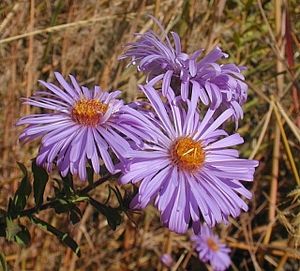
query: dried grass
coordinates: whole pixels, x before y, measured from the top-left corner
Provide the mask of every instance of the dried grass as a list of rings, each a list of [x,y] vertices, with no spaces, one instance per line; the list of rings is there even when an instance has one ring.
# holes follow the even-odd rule
[[[0,207],[5,207],[9,196],[15,191],[20,175],[15,161],[21,161],[28,165],[30,159],[37,153],[37,145],[19,145],[17,138],[20,130],[14,126],[16,119],[34,109],[22,107],[19,98],[29,95],[38,88],[37,79],[53,80],[53,71],[61,71],[65,76],[69,73],[77,75],[80,81],[87,85],[99,84],[106,89],[117,88],[123,90],[124,98],[131,100],[138,96],[136,85],[142,79],[133,68],[126,68],[126,64],[117,60],[125,44],[134,38],[133,33],[146,31],[154,26],[146,14],[155,14],[167,28],[177,31],[183,39],[183,47],[189,52],[200,47],[209,50],[218,44],[231,55],[229,61],[247,66],[246,76],[250,86],[250,97],[245,107],[246,115],[239,130],[246,140],[241,149],[241,155],[261,160],[254,183],[250,185],[254,197],[250,203],[250,211],[228,225],[219,228],[222,237],[232,249],[232,270],[299,270],[300,266],[300,203],[299,182],[300,154],[299,109],[300,41],[300,7],[297,0],[255,1],[154,0],[150,1],[129,0],[45,1],[4,1],[0,2],[0,113]],[[69,229],[80,244],[83,256],[79,259],[54,238],[35,228],[31,228],[32,244],[27,248],[20,248],[13,244],[0,239],[0,248],[12,270],[167,270],[159,263],[159,257],[162,253],[171,252],[176,262],[172,270],[205,270],[192,249],[187,236],[179,236],[161,227],[157,213],[151,206],[142,214],[136,216],[138,228],[125,218],[125,222],[113,232],[102,217],[96,218],[92,209],[81,206],[84,213],[82,221],[74,227],[69,225],[66,218],[62,216],[56,217],[50,210],[41,216],[62,229]],[[105,198],[106,188],[102,187],[95,192],[98,198]]]

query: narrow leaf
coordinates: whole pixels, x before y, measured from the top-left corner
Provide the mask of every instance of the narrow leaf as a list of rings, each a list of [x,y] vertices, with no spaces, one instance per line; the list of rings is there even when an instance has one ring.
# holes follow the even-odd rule
[[[74,205],[71,201],[70,203],[67,199],[59,199],[54,202],[53,203],[53,208],[54,208],[56,213],[58,214],[67,212],[71,209],[74,208],[75,204]]]
[[[62,193],[67,196],[70,196],[74,194],[73,178],[71,174],[70,173],[65,176],[66,177],[61,176],[62,178],[62,182],[63,186]]]
[[[27,228],[26,227],[15,222],[11,219],[10,218],[6,218],[6,222],[5,235],[7,239],[7,240],[16,242],[20,245],[24,246],[29,244],[31,239],[30,234]]]
[[[91,185],[94,183],[94,172],[92,168],[90,167],[88,167],[86,168],[87,172],[87,176],[88,184]]]
[[[17,163],[20,167],[24,174],[24,176],[14,196],[13,201],[9,204],[9,208],[10,207],[8,211],[10,216],[13,218],[17,217],[19,212],[23,210],[26,206],[27,200],[32,190],[27,171],[24,165],[20,163]]]
[[[19,162],[17,162],[18,165],[22,172],[23,172],[24,176],[27,176],[28,174],[27,170],[24,164],[23,164]]]
[[[0,215],[0,237],[5,237],[6,235],[6,227],[7,227],[6,225],[6,221],[5,217]]]
[[[70,210],[70,219],[73,225],[77,224],[81,219],[82,215],[80,209],[78,207],[74,206],[74,208]]]
[[[46,171],[42,168],[36,165],[36,161],[34,160],[32,163],[32,170],[34,179],[33,184],[34,197],[36,206],[39,207],[42,205],[43,201],[43,197],[46,185],[48,181],[48,175]]]
[[[90,204],[100,213],[106,217],[108,223],[111,228],[111,229],[115,230],[117,226],[121,224],[121,220],[122,220],[119,210],[116,209],[109,206],[107,206],[97,201],[90,197]]]
[[[6,236],[7,240],[12,241],[13,241],[15,240],[15,236],[23,229],[20,226],[11,219],[9,218],[7,218],[6,221]]]
[[[26,246],[29,245],[30,241],[31,241],[31,237],[29,232],[27,228],[25,226],[21,225],[21,229],[15,236],[15,240],[18,244],[22,246]]]
[[[79,258],[81,254],[80,249],[76,242],[70,237],[68,233],[65,233],[54,227],[48,223],[40,219],[35,216],[30,216],[31,221],[38,226],[43,229],[51,233],[57,237],[63,244],[67,246],[68,246]]]
[[[6,261],[5,256],[4,254],[0,252],[0,270],[7,271],[8,271],[8,269]]]

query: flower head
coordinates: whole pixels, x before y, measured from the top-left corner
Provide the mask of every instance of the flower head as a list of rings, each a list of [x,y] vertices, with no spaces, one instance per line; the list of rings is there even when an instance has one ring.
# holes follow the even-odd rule
[[[174,260],[170,254],[167,253],[163,254],[160,258],[161,262],[166,266],[168,267],[172,267],[173,263],[174,265]]]
[[[247,100],[247,95],[248,85],[244,82],[245,78],[241,72],[246,68],[238,66],[234,64],[219,64],[217,63],[221,58],[228,57],[221,49],[217,47],[199,61],[196,64],[196,75],[190,79],[191,87],[190,86],[191,91],[197,93],[202,103],[208,105],[210,104],[211,108],[224,110],[227,108],[233,108],[233,118],[237,121],[238,119],[243,118],[243,111],[241,107]],[[184,88],[182,92],[183,97],[187,97],[189,94],[189,88]]]
[[[135,128],[139,121],[137,117],[138,113],[133,109],[129,109],[121,100],[115,99],[120,95],[120,91],[115,91],[110,93],[102,91],[97,85],[91,90],[83,86],[81,88],[75,78],[70,74],[71,84],[67,83],[59,73],[54,73],[62,88],[60,88],[53,84],[40,81],[42,85],[46,86],[46,91],[40,91],[30,98],[25,99],[25,103],[34,106],[49,110],[49,113],[36,114],[30,115],[22,118],[18,121],[18,125],[28,125],[20,136],[21,141],[28,140],[32,140],[42,136],[42,140],[37,159],[37,163],[44,166],[50,171],[54,162],[64,177],[69,171],[73,174],[78,174],[81,180],[86,179],[86,164],[89,159],[95,172],[99,173],[100,169],[100,161],[104,163],[109,172],[114,173],[116,170],[111,153],[113,153],[117,158],[121,159],[131,147],[127,139],[133,139],[137,144],[141,143],[135,133]]]
[[[197,235],[191,235],[191,239],[194,244],[194,246],[199,255],[200,260],[204,262],[209,262],[212,267],[214,271],[223,271],[227,269],[230,265],[231,260],[229,256],[230,250],[225,244],[221,243],[217,235],[213,233],[211,229],[205,224],[201,225],[201,232]]]
[[[198,60],[203,50],[201,49],[190,55],[182,51],[180,39],[177,33],[171,32],[175,46],[173,46],[167,34],[158,21],[157,23],[162,31],[165,41],[152,31],[139,35],[140,38],[135,42],[128,44],[127,49],[121,59],[130,58],[133,65],[137,65],[139,71],[144,72],[149,75],[148,83],[154,86],[159,83],[164,96],[168,97],[172,100],[176,96],[180,94],[184,102],[194,92],[202,103],[209,106],[213,109],[221,108],[222,109],[232,108],[234,112],[232,117],[237,121],[244,116],[241,106],[247,99],[247,86],[244,82],[244,77],[240,72],[245,68],[230,64],[217,64],[220,59],[229,56],[217,47],[201,59]]]
[[[142,35],[138,34],[139,40],[136,42],[131,43],[127,45],[127,49],[123,56],[119,59],[131,58],[131,64],[136,65],[140,71],[150,74],[150,79],[168,72],[175,75],[173,76],[184,77],[184,72],[187,71],[189,56],[181,51],[181,45],[179,35],[175,32],[171,32],[174,41],[175,49],[172,45],[170,40],[167,35],[165,36],[166,40],[165,42],[155,33],[153,31],[149,31]]]
[[[187,110],[180,106],[180,100],[178,99],[168,104],[164,104],[155,90],[152,86],[146,85],[142,89],[152,105],[155,115],[144,114],[143,119],[144,126],[152,138],[145,140],[144,149],[129,151],[128,156],[131,160],[127,172],[121,178],[121,183],[136,183],[140,181],[139,191],[130,205],[135,208],[143,208],[151,202],[155,203],[161,214],[161,221],[175,232],[182,233],[187,231],[190,221],[196,230],[199,228],[200,222],[204,220],[208,225],[213,226],[217,223],[226,222],[229,215],[236,217],[240,214],[241,209],[248,210],[247,205],[238,194],[251,199],[251,193],[241,184],[239,180],[253,181],[254,168],[258,165],[257,161],[238,158],[238,151],[229,147],[242,143],[243,139],[237,134],[229,135],[223,130],[218,128],[233,114],[232,109],[228,109],[217,118],[213,119],[214,110],[209,108],[203,119],[197,110],[197,100],[193,94],[191,101],[187,100]]]

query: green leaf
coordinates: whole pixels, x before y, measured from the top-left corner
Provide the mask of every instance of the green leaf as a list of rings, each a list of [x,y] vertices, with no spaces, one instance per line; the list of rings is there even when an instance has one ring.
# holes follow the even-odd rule
[[[82,215],[81,211],[78,207],[74,206],[74,208],[70,210],[70,219],[73,225],[77,224],[81,219]]]
[[[86,168],[87,172],[87,176],[88,184],[91,185],[94,183],[94,172],[92,168],[90,167],[88,167]]]
[[[71,198],[71,202],[73,203],[77,203],[79,202],[88,201],[89,199],[89,197],[87,196],[79,196],[75,195]]]
[[[14,219],[15,218],[18,216],[17,211],[15,210],[16,208],[14,203],[14,199],[13,198],[9,198],[7,212],[7,216]]]
[[[24,176],[28,175],[27,169],[26,169],[25,165],[19,162],[17,162],[18,165],[22,172],[23,172]]]
[[[57,237],[63,244],[67,246],[68,246],[79,258],[81,254],[80,249],[76,242],[70,237],[68,233],[65,233],[59,230],[48,223],[34,216],[30,216],[29,218],[30,218],[32,222],[41,228],[51,233]]]
[[[6,261],[5,256],[4,254],[0,252],[0,270],[4,271],[8,271],[8,269]]]
[[[110,187],[115,194],[117,198],[119,205],[122,206],[123,204],[123,200],[122,195],[120,191],[116,185],[115,188],[111,187]]]
[[[33,184],[34,197],[35,201],[37,207],[40,207],[42,205],[43,201],[43,197],[46,185],[48,181],[48,175],[46,171],[42,168],[36,165],[36,161],[34,160],[32,163],[32,170],[34,179]]]
[[[6,221],[6,237],[9,241],[13,241],[15,240],[15,236],[23,229],[20,226],[11,219],[9,218],[7,218]]]
[[[54,202],[53,203],[53,208],[54,208],[56,213],[58,214],[67,212],[71,209],[74,208],[75,204],[72,203],[65,199],[59,199]]]
[[[107,206],[97,201],[90,197],[90,204],[100,213],[106,217],[108,223],[111,228],[111,229],[115,230],[117,226],[121,224],[122,216],[121,218],[120,211],[116,209],[109,206]]]
[[[18,164],[24,175],[24,176],[16,192],[12,201],[13,202],[9,202],[9,206],[8,211],[10,217],[15,218],[17,217],[20,211],[21,211],[25,208],[27,201],[32,189],[31,186],[28,175],[28,173],[24,165],[20,163],[18,163]]]
[[[6,220],[5,217],[0,215],[0,237],[6,237],[6,226],[7,228],[6,224]]]
[[[6,211],[2,209],[0,209],[0,224],[3,223],[5,223],[6,213]]]
[[[25,226],[19,224],[13,221],[11,218],[7,217],[6,220],[6,230],[5,235],[7,239],[7,240],[16,242],[20,245],[24,246],[29,244],[31,239],[30,234],[28,230]]]
[[[15,236],[15,240],[18,244],[22,246],[26,246],[29,245],[30,241],[31,241],[31,237],[29,232],[27,228],[25,226],[21,225],[21,229]]]
[[[67,196],[68,197],[74,194],[73,178],[71,174],[69,174],[71,173],[67,174],[67,176],[63,177],[62,175],[62,183],[63,185],[62,194]]]

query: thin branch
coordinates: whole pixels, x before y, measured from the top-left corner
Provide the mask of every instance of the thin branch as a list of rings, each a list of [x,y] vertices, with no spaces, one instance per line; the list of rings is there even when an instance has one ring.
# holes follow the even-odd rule
[[[118,178],[120,175],[120,173],[118,173],[114,175],[108,175],[104,177],[101,178],[95,182],[80,190],[78,192],[79,195],[84,195],[88,193],[95,188],[100,185],[107,181],[111,178],[114,177],[114,178]]]

